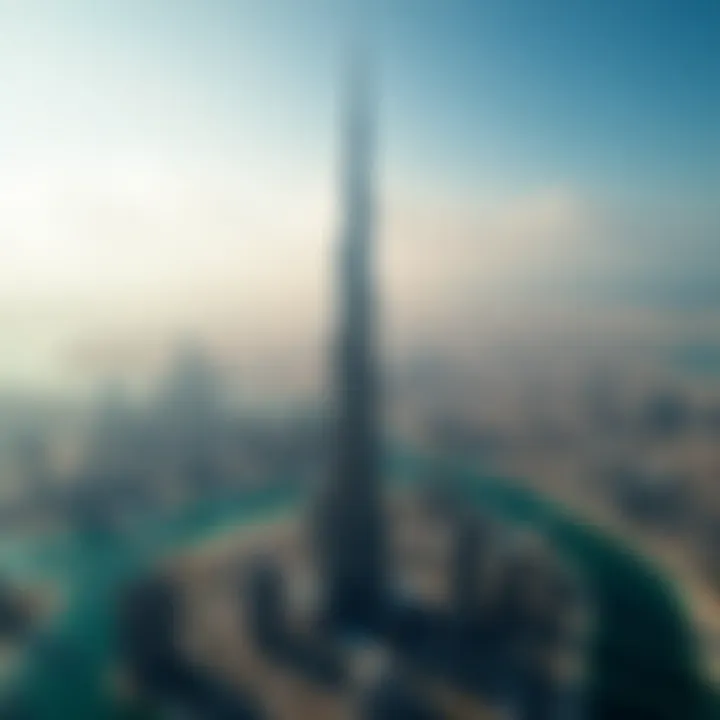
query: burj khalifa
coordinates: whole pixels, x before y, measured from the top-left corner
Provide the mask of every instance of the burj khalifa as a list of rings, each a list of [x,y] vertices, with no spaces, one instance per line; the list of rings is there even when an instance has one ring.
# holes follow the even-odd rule
[[[373,301],[373,253],[374,217],[373,178],[374,144],[370,79],[367,64],[357,57],[351,67],[345,107],[342,166],[342,223],[339,247],[338,327],[336,340],[334,407],[335,454],[327,484],[321,496],[318,510],[319,556],[324,579],[326,614],[332,622],[362,626],[374,624],[382,610],[385,574],[385,546],[382,514],[378,390],[375,353],[376,344]]]

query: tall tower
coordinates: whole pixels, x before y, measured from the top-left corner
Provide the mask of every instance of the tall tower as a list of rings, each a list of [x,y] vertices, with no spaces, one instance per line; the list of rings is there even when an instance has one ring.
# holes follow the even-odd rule
[[[332,621],[362,626],[373,622],[378,616],[383,595],[384,553],[381,490],[379,472],[378,389],[376,380],[372,266],[373,212],[373,140],[370,91],[367,65],[356,55],[350,68],[344,119],[342,173],[342,223],[338,263],[338,292],[339,322],[335,361],[335,456],[331,474],[319,507],[320,563],[327,595],[327,610]]]

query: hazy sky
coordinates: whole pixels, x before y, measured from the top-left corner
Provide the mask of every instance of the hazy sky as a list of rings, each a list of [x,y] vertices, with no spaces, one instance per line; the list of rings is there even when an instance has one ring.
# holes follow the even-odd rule
[[[313,337],[324,322],[336,212],[337,124],[348,21],[347,2],[323,0],[0,0],[0,336],[8,351],[0,366],[4,379],[36,377],[72,357],[94,356],[91,348],[195,326],[236,333],[253,347],[296,332]],[[559,306],[585,302],[633,306],[706,305],[720,300],[716,282],[720,269],[720,3],[708,0],[389,0],[375,3],[369,35],[376,50],[380,128],[381,266],[389,319],[412,334],[476,312],[502,325],[489,303],[507,310],[542,296]]]

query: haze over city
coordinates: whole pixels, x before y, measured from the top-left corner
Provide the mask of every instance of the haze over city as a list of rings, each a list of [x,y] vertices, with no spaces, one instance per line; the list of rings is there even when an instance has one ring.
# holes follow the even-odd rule
[[[0,0],[0,345],[0,718],[11,720],[593,720],[711,720],[720,709],[720,258],[716,247],[720,233],[720,5],[699,0],[378,0],[365,4],[348,0],[127,0]]]
[[[241,2],[45,2],[2,2],[4,90],[0,140],[3,251],[0,267],[4,384],[65,386],[83,377],[145,366],[159,344],[187,333],[242,336],[242,352],[285,351],[290,343],[313,346],[324,332],[330,286],[326,279],[337,209],[333,189],[337,167],[338,71],[352,13],[349,3],[320,0]],[[370,9],[379,103],[381,184],[380,247],[387,334],[452,352],[453,333],[436,342],[441,328],[457,326],[456,334],[519,336],[535,326],[585,343],[584,325],[633,333],[677,325],[676,310],[701,316],[717,304],[713,244],[720,228],[717,204],[718,164],[717,8],[711,3],[634,2],[630,4],[551,1],[414,3],[397,0]]]

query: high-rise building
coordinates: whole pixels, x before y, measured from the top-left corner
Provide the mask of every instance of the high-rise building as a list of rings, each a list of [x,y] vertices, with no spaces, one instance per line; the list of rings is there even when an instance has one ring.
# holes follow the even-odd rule
[[[566,717],[565,689],[573,685],[553,675],[561,631],[541,617],[548,604],[532,599],[551,567],[520,555],[515,562],[502,554],[500,533],[487,533],[476,511],[460,505],[462,485],[443,483],[442,493],[424,497],[409,488],[388,491],[389,498],[383,499],[373,307],[373,139],[368,68],[356,61],[350,80],[344,129],[343,222],[339,259],[339,323],[335,361],[334,463],[318,500],[311,544],[302,523],[276,526],[265,539],[240,541],[236,553],[218,554],[207,569],[188,567],[184,585],[221,606],[239,566],[243,571],[229,612],[216,615],[224,625],[205,634],[203,643],[191,650],[193,667],[209,668],[209,675],[190,674],[193,704],[202,718],[223,718],[210,703],[227,698],[221,678],[231,678],[240,699],[261,711],[252,717],[301,718],[416,718],[420,720],[495,717],[509,707],[517,718]],[[319,593],[303,598],[307,581],[317,582]]]
[[[367,66],[357,58],[351,71],[345,121],[343,177],[343,221],[339,262],[339,323],[336,361],[335,456],[330,478],[319,502],[319,554],[326,591],[326,611],[331,621],[361,625],[372,624],[381,609],[384,580],[384,555],[378,426],[378,392],[375,369],[372,277],[373,223],[373,140],[370,89]]]

